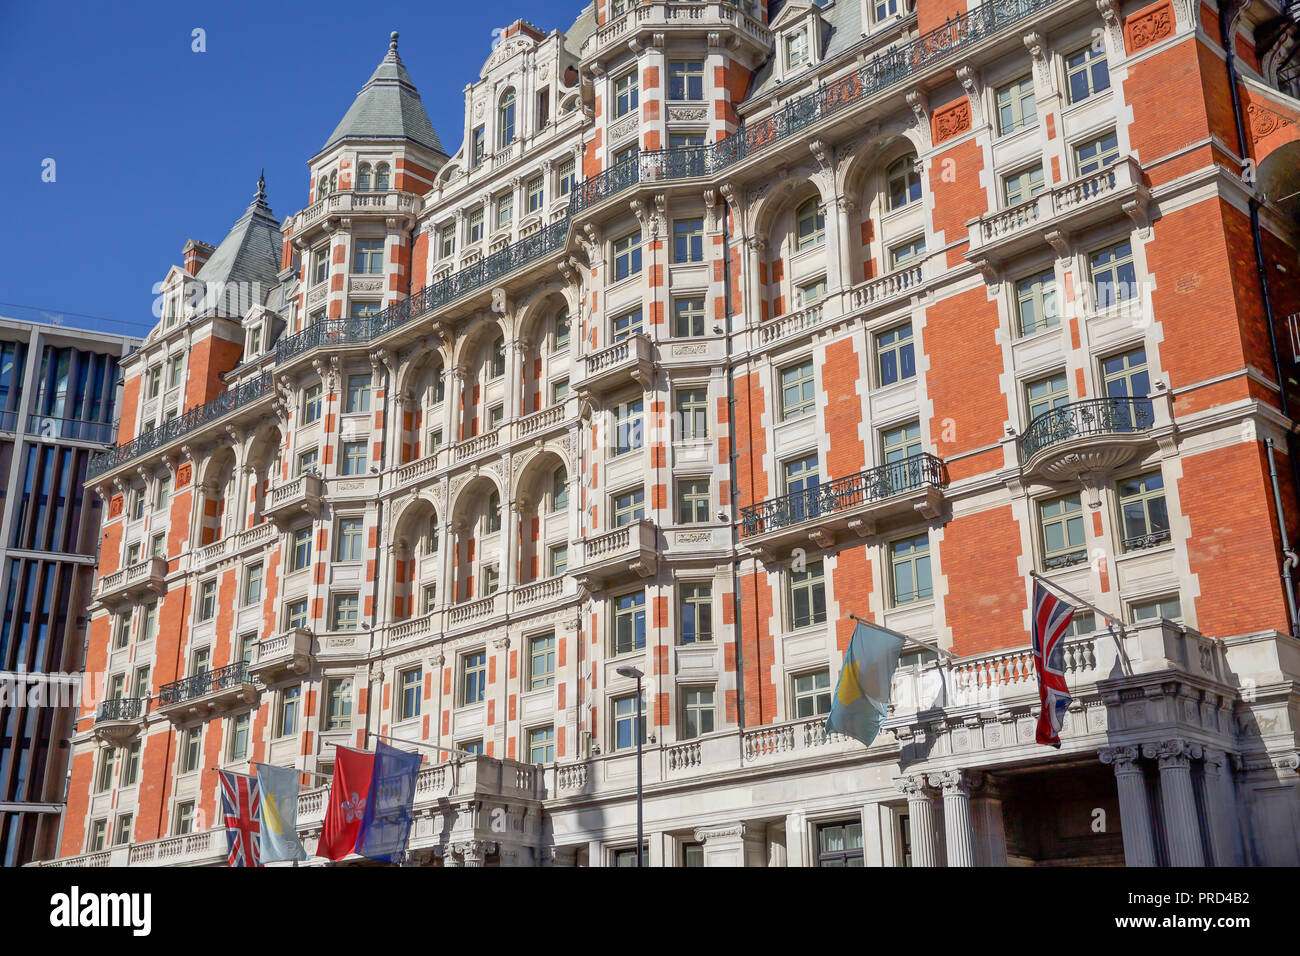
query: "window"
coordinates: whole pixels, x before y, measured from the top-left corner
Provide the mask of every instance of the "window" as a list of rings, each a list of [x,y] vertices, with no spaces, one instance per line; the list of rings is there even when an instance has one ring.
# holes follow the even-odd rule
[[[483,584],[482,591],[485,596],[495,594],[499,588],[499,570],[496,564],[483,566],[482,575]]]
[[[166,557],[166,533],[160,532],[151,536],[150,545],[150,553],[151,557]]]
[[[1065,637],[1074,637],[1092,633],[1097,630],[1094,613],[1090,611],[1076,610],[1063,635]]]
[[[614,93],[615,105],[614,118],[621,118],[638,107],[638,77],[635,69],[614,80]]]
[[[875,22],[879,22],[889,17],[896,15],[898,11],[898,0],[875,0],[873,7],[873,14]]]
[[[504,406],[500,404],[492,405],[488,410],[487,424],[488,430],[495,430],[501,425],[504,415]]]
[[[150,641],[155,637],[157,630],[157,624],[158,606],[157,601],[144,606],[144,619],[142,625],[140,639],[142,643],[146,643]]]
[[[1041,164],[1036,166],[1030,167],[1004,177],[1003,184],[1005,205],[1010,207],[1029,200],[1039,195],[1045,188],[1043,168]]]
[[[251,716],[247,711],[233,718],[229,739],[228,760],[245,760],[248,755],[248,750]]]
[[[201,583],[199,601],[198,599],[196,621],[205,622],[210,620],[215,616],[217,592],[217,579],[210,579]]]
[[[328,246],[322,246],[313,251],[313,264],[314,268],[312,277],[314,285],[324,282],[328,278],[330,262],[330,254]]]
[[[1101,367],[1105,395],[1112,397],[1144,397],[1150,394],[1151,389],[1144,348],[1139,348],[1102,360]]]
[[[118,753],[117,749],[104,749],[100,758],[99,771],[95,784],[95,792],[105,792],[111,788],[116,768]]]
[[[302,688],[300,684],[294,684],[283,689],[279,696],[279,705],[277,717],[277,736],[281,738],[296,735],[298,730],[299,710],[301,702]]]
[[[619,403],[615,408],[615,436],[614,455],[618,456],[642,448],[642,430],[643,400],[639,398],[634,400]]]
[[[260,602],[263,597],[263,566],[260,562],[247,567],[244,573],[243,596],[242,606],[249,606]]]
[[[1156,546],[1170,540],[1170,528],[1161,473],[1154,473],[1121,481],[1118,486],[1123,530],[1123,549],[1128,552]]]
[[[554,321],[553,343],[556,350],[568,348],[570,337],[570,321],[567,309],[561,309]]]
[[[640,487],[630,491],[616,495],[612,499],[613,527],[623,527],[634,521],[644,519],[644,489]]]
[[[1065,62],[1067,83],[1069,90],[1069,98],[1071,103],[1079,102],[1093,95],[1109,89],[1109,77],[1105,49],[1098,49],[1096,45],[1090,45],[1066,57]]]
[[[561,466],[555,470],[552,475],[550,494],[550,509],[553,513],[562,511],[568,507],[568,482],[566,470]]]
[[[890,258],[893,269],[897,269],[922,257],[925,253],[926,248],[924,238],[922,237],[909,242],[903,243],[890,248]]]
[[[401,672],[398,677],[399,692],[397,721],[402,721],[414,719],[420,715],[423,686],[423,676],[421,667],[416,667]]]
[[[104,850],[106,838],[107,822],[106,820],[101,819],[93,821],[90,832],[87,844],[87,850],[91,852],[96,852]]]
[[[350,318],[369,318],[378,314],[381,311],[380,302],[373,302],[353,301],[350,307]]]
[[[788,70],[794,70],[805,65],[809,62],[809,49],[808,38],[806,30],[799,30],[786,38],[786,57]]]
[[[913,378],[916,374],[915,365],[912,327],[910,323],[878,334],[876,338],[877,371],[880,386],[882,387]]]
[[[506,364],[504,338],[498,337],[493,344],[489,362],[489,378],[494,379],[504,376]]]
[[[307,599],[300,599],[288,603],[285,608],[285,622],[286,630],[292,630],[306,627],[308,619],[307,614]]]
[[[354,631],[358,629],[359,621],[359,597],[357,593],[343,593],[333,595],[332,610],[332,626],[334,630],[343,631]]]
[[[1089,260],[1093,291],[1097,308],[1101,310],[1134,300],[1139,296],[1131,245],[1128,241],[1104,248],[1089,255]]]
[[[368,457],[366,440],[343,442],[342,449],[341,474],[351,476],[364,474],[366,470]]]
[[[863,854],[862,825],[860,821],[825,824],[818,826],[818,866],[835,868],[862,867],[864,863]]]
[[[820,206],[819,198],[814,197],[801,204],[796,211],[796,244],[798,250],[803,250],[823,243],[825,238],[825,218]]]
[[[198,770],[201,758],[201,729],[197,727],[191,727],[182,731],[179,752],[179,769],[181,773],[190,773]]]
[[[422,591],[422,605],[423,613],[427,615],[431,613],[435,610],[437,605],[436,596],[436,584],[428,584],[423,586]]]
[[[812,413],[815,406],[813,362],[809,360],[798,365],[785,368],[780,371],[781,385],[781,420],[786,421]]]
[[[1181,622],[1182,618],[1180,601],[1177,596],[1135,603],[1131,605],[1130,610],[1131,616],[1134,623],[1150,620],[1164,619],[1176,622]]]
[[[367,163],[361,163],[358,170],[357,185],[357,191],[369,191],[371,188],[371,166]]]
[[[128,545],[126,561],[126,566],[132,566],[139,563],[141,555],[141,546],[139,542],[135,542]]]
[[[114,649],[120,649],[127,647],[130,641],[130,632],[132,621],[132,612],[128,610],[118,613],[115,618],[114,633]]]
[[[1044,567],[1050,570],[1079,564],[1087,559],[1083,510],[1079,494],[1073,494],[1039,503],[1039,513],[1044,554]]]
[[[532,728],[527,731],[528,763],[539,764],[553,763],[555,756],[555,732],[553,726],[538,728]]]
[[[704,844],[691,842],[682,844],[682,867],[687,868],[704,867]]]
[[[316,473],[318,464],[318,450],[314,447],[299,454],[298,459],[298,474]]]
[[[248,349],[248,354],[252,357],[261,353],[262,334],[262,327],[256,326],[249,332]]]
[[[461,686],[460,706],[478,703],[485,699],[487,670],[486,652],[481,650],[465,654],[461,659]]]
[[[707,582],[695,582],[681,584],[680,597],[680,643],[684,645],[688,644],[712,642],[712,584]]]
[[[147,396],[151,399],[157,397],[161,390],[161,381],[162,371],[161,366],[155,366],[150,368],[146,374],[147,380]]]
[[[671,100],[698,101],[704,99],[704,61],[692,60],[694,61],[673,61],[669,63],[669,96]]]
[[[347,383],[346,412],[356,414],[370,411],[371,374],[348,375]]]
[[[374,187],[376,191],[387,191],[390,187],[390,166],[386,163],[379,163],[375,169],[375,180]]]
[[[829,670],[821,670],[815,672],[793,676],[792,681],[792,710],[795,717],[799,719],[818,716],[829,713],[831,705],[830,676]]]
[[[257,632],[250,632],[240,636],[238,640],[238,657],[235,659],[246,664],[251,663],[253,657],[254,649],[257,644]]]
[[[1029,276],[1018,281],[1015,287],[1019,334],[1025,336],[1059,326],[1060,318],[1057,307],[1054,270],[1048,270],[1039,274]]]
[[[323,389],[322,383],[317,382],[306,387],[303,392],[302,405],[302,420],[304,425],[310,424],[320,419],[321,412],[321,405]]]
[[[122,846],[130,844],[133,832],[133,815],[128,813],[123,815],[118,818],[115,832],[114,846]]]
[[[554,632],[529,638],[528,642],[529,664],[528,689],[532,690],[551,686],[555,684],[556,652],[556,644]]]
[[[545,127],[549,122],[550,94],[549,88],[544,88],[536,94],[536,125],[539,129]]]
[[[310,526],[298,529],[293,532],[293,547],[290,566],[290,572],[302,570],[308,567],[311,561],[312,551],[312,531]]]
[[[901,208],[920,199],[922,195],[920,172],[917,168],[917,159],[914,154],[910,154],[893,163],[887,170],[887,180],[890,210]]]
[[[556,381],[551,384],[550,393],[550,404],[553,406],[561,404],[565,399],[569,392],[569,379],[566,377]]]
[[[678,481],[678,522],[683,524],[708,523],[710,519],[711,496],[708,479],[683,479]]]
[[[627,868],[635,868],[640,865],[638,859],[636,848],[627,848],[625,849],[619,849],[614,851],[614,867]],[[643,848],[643,859],[648,858],[648,846]]]
[[[674,334],[678,337],[697,337],[705,335],[705,301],[703,297],[673,299],[674,323]]]
[[[485,127],[481,125],[474,128],[471,135],[472,143],[472,152],[471,167],[476,168],[482,164],[486,157]]]
[[[996,101],[998,113],[998,135],[1005,135],[1037,123],[1034,85],[1032,75],[1026,75],[1009,84],[998,89],[996,93]]]
[[[500,96],[497,115],[497,149],[503,149],[511,144],[515,137],[516,101],[516,96],[514,88],[509,88]]]
[[[824,623],[826,619],[826,606],[823,570],[823,561],[808,562],[803,571],[792,568],[788,576],[788,595],[790,611],[790,625],[793,630]]]
[[[559,185],[558,192],[562,197],[571,193],[575,184],[575,162],[572,158],[561,163],[558,172],[558,179]]]
[[[557,576],[565,573],[567,569],[567,545],[561,544],[550,546],[548,558],[551,576]]]
[[[674,240],[674,263],[695,263],[702,262],[704,257],[703,242],[703,218],[693,218],[691,219],[675,220],[673,224]]]
[[[615,656],[625,654],[645,647],[645,595],[643,589],[614,597],[613,646],[612,652]]]
[[[480,755],[484,753],[484,747],[482,738],[472,740],[464,741],[458,744],[456,748],[463,752],[476,755]]]
[[[168,388],[175,388],[181,384],[184,365],[184,356],[175,356],[170,359],[168,366]]]
[[[512,220],[514,195],[512,190],[498,195],[494,201],[495,213],[495,225],[497,229],[508,227]]]
[[[338,524],[338,539],[336,549],[336,561],[358,561],[362,560],[364,518],[358,516],[340,518]]]
[[[484,233],[484,213],[481,206],[472,211],[467,218],[467,240],[469,244],[474,244],[482,240]]]
[[[1026,394],[1028,413],[1028,421],[1032,422],[1037,417],[1069,403],[1070,399],[1066,373],[1060,372],[1026,383]]]
[[[145,511],[145,493],[141,490],[136,490],[132,492],[131,507],[131,516],[133,520],[139,520],[143,518]]]
[[[798,304],[799,308],[805,308],[811,306],[825,297],[827,286],[825,276],[814,281],[801,285],[797,288]]]
[[[454,224],[446,224],[438,228],[439,240],[440,258],[448,258],[454,255],[456,235]]]
[[[894,606],[899,606],[932,598],[932,585],[928,535],[921,535],[891,543],[889,547]]]
[[[538,175],[528,181],[526,185],[527,211],[531,213],[539,212],[544,204],[544,176]]]
[[[192,833],[195,819],[195,804],[192,800],[177,805],[174,818],[173,835],[186,835]]]
[[[921,454],[922,449],[919,422],[912,422],[900,426],[884,430],[881,437],[883,463],[888,464],[901,461]]]
[[[639,231],[619,238],[613,243],[614,259],[614,277],[616,281],[624,279],[641,271],[642,265],[641,235]]]
[[[637,694],[616,698],[612,702],[614,738],[614,750],[623,750],[636,747],[638,736],[643,743],[645,739],[644,717],[645,713],[644,700],[641,698],[639,708]],[[633,865],[635,862],[635,853],[633,849]]]
[[[485,515],[485,533],[492,534],[500,531],[502,520],[500,494],[494,490],[489,494]]]
[[[696,389],[678,389],[675,394],[675,414],[679,438],[686,441],[708,438],[708,394],[705,388]]]
[[[633,335],[642,333],[643,311],[639,308],[635,310],[616,317],[612,323],[612,340],[614,344],[624,341]]]
[[[680,739],[692,739],[712,732],[715,728],[715,713],[714,706],[715,692],[712,687],[683,687],[682,716]]]
[[[323,730],[347,730],[351,728],[353,680],[350,676],[326,680],[326,710]]]
[[[384,239],[356,239],[354,246],[353,273],[363,275],[381,275],[383,271]]]
[[[170,475],[163,475],[157,482],[155,492],[154,511],[163,511],[169,506],[172,480]]]
[[[1082,176],[1095,172],[1116,162],[1119,157],[1117,134],[1112,131],[1096,138],[1075,145],[1073,150],[1075,163],[1076,174]]]

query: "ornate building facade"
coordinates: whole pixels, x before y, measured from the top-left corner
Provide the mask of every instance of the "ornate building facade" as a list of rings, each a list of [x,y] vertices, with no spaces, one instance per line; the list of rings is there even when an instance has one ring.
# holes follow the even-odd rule
[[[329,775],[335,746],[373,747],[374,734],[446,748],[420,774],[410,861],[435,865],[623,865],[635,860],[638,714],[643,714],[645,847],[651,865],[1300,864],[1300,654],[1289,546],[1298,529],[1293,431],[1297,242],[1297,11],[1270,0],[1219,6],[1194,0],[845,0],[765,2],[595,0],[564,33],[513,23],[467,88],[461,149],[446,153],[392,40],[388,53],[310,165],[311,191],[303,210],[277,221],[263,189],[219,248],[192,241],[164,283],[164,320],[128,361],[119,446],[90,469],[107,511],[90,626],[89,670],[126,675],[128,690],[84,712],[76,727],[62,863],[220,863],[225,853],[215,770],[264,761]],[[823,732],[853,613],[939,646],[945,655],[905,652],[884,732],[870,748]],[[1064,652],[1072,703],[1058,752],[1034,744],[1037,689],[1028,644],[1032,571],[1101,607],[1123,627],[1080,608]],[[310,851],[324,821],[325,781],[305,776],[298,823]]]

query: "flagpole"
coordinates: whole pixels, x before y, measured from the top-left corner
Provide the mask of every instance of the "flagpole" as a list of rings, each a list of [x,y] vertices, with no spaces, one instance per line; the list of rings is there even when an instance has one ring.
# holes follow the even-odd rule
[[[854,620],[867,625],[904,641],[946,657],[951,660],[957,660],[958,656],[952,652],[933,644],[922,641],[905,634],[888,629],[850,612],[849,617]]]
[[[297,768],[281,768],[277,765],[270,764],[258,761],[252,761],[251,763],[258,766],[269,766],[284,769],[290,769],[300,774],[308,776],[332,781],[332,776]]]
[[[1115,642],[1127,675],[1132,676],[1132,667],[1124,645],[1124,638],[1126,631],[1124,622],[1120,619],[1089,602],[1074,594],[1058,584],[1045,577],[1035,570],[1030,570],[1030,576],[1050,589],[1057,591],[1062,595],[1088,608],[1119,629],[1118,635],[1108,628]]]
[[[369,730],[366,736],[433,750],[439,753],[443,752],[470,757],[480,755],[467,751],[442,745],[393,737],[377,733]]]

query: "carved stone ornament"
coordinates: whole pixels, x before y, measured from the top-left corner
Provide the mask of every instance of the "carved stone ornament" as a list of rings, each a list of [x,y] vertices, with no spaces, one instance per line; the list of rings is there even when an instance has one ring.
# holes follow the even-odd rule
[[[1175,18],[1172,3],[1167,1],[1134,14],[1126,19],[1124,26],[1127,47],[1130,53],[1135,53],[1172,35],[1175,29]]]
[[[972,112],[969,99],[963,99],[935,111],[933,118],[934,136],[934,142],[937,144],[970,130],[972,126]]]

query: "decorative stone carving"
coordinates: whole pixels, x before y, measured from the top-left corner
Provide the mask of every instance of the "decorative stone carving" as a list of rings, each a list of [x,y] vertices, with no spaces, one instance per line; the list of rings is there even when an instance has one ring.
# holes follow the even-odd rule
[[[933,131],[934,143],[937,144],[966,132],[972,128],[972,111],[969,99],[963,99],[939,109],[933,115]]]
[[[1174,34],[1175,20],[1172,4],[1166,0],[1164,2],[1136,13],[1126,19],[1124,25],[1127,49],[1130,53],[1134,53]]]

